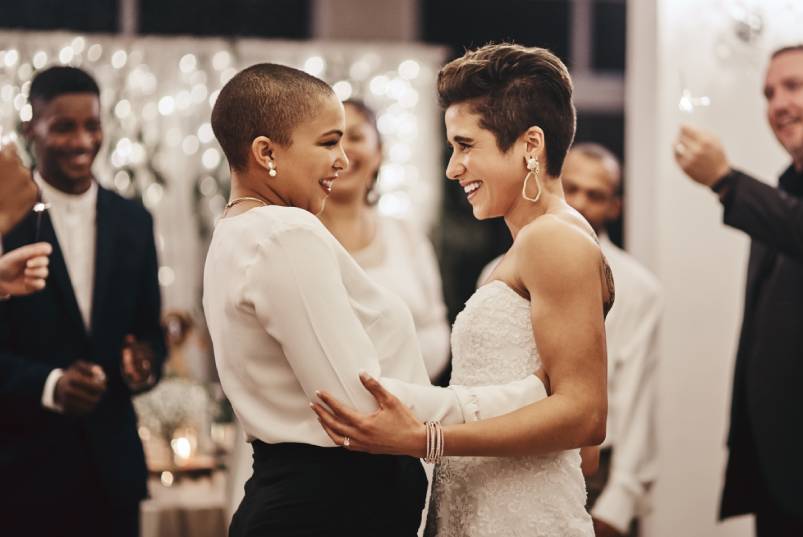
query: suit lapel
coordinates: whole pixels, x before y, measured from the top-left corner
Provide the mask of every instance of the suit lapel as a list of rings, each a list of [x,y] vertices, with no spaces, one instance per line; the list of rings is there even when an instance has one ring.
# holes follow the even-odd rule
[[[95,263],[94,282],[92,299],[91,332],[97,330],[105,314],[105,304],[110,282],[110,278],[114,255],[114,231],[117,227],[116,222],[117,216],[110,206],[111,198],[108,192],[104,189],[99,187],[97,201]]]

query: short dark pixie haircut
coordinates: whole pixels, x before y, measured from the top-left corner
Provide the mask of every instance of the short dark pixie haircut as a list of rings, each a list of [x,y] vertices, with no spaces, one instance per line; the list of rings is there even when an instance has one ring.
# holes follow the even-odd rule
[[[280,145],[288,146],[292,144],[291,134],[296,126],[314,115],[322,98],[334,94],[333,90],[323,81],[297,69],[277,64],[261,63],[247,68],[235,75],[221,90],[212,111],[211,126],[233,170],[244,170],[247,165],[250,146],[254,139],[260,136],[266,136]]]
[[[45,104],[64,94],[85,93],[90,93],[99,97],[100,91],[97,83],[91,75],[82,69],[66,66],[54,66],[37,73],[31,83],[29,95],[29,99],[35,118],[37,110],[37,104]]]
[[[471,51],[445,65],[439,72],[437,85],[440,104],[444,108],[464,102],[470,103],[473,111],[480,116],[480,126],[492,132],[501,151],[507,152],[518,138],[531,126],[538,126],[544,131],[547,157],[547,174],[559,177],[567,151],[573,142],[576,126],[576,114],[572,99],[573,85],[567,68],[559,58],[547,49],[506,43],[486,45]]]

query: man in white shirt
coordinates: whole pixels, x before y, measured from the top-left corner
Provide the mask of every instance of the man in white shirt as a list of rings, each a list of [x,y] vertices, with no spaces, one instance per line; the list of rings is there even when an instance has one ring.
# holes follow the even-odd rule
[[[165,352],[160,323],[160,300],[152,219],[142,207],[98,186],[91,168],[102,142],[99,90],[91,75],[73,67],[54,67],[36,74],[29,92],[34,117],[24,128],[36,160],[35,180],[50,211],[30,214],[2,238],[3,249],[10,251],[40,239],[52,245],[49,283],[43,292],[0,302],[0,453],[0,473],[11,487],[0,507],[4,535],[138,536],[139,502],[145,495],[147,472],[131,400],[132,394],[150,388],[159,376]]]
[[[602,445],[600,467],[596,475],[588,479],[589,503],[597,537],[637,535],[635,520],[647,510],[648,493],[656,475],[655,401],[657,362],[657,332],[661,309],[661,292],[657,279],[631,256],[611,242],[605,231],[607,223],[619,218],[622,204],[620,195],[621,173],[618,160],[610,151],[597,144],[582,143],[574,146],[567,155],[562,175],[566,200],[586,218],[599,235],[602,249],[613,272],[616,288],[616,301],[606,320],[609,373],[609,410],[606,442]]]

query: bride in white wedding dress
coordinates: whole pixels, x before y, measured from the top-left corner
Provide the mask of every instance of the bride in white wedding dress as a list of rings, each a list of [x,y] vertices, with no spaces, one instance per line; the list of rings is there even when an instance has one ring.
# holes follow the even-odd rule
[[[453,385],[479,386],[512,382],[542,368],[548,377],[551,395],[505,416],[485,420],[478,410],[472,423],[433,428],[418,421],[404,405],[372,378],[362,379],[381,406],[372,416],[359,414],[322,391],[320,396],[325,405],[312,405],[331,439],[351,450],[432,457],[430,438],[442,438],[442,458],[436,468],[427,535],[463,537],[509,536],[592,537],[592,520],[585,509],[586,494],[579,449],[603,442],[607,409],[604,317],[614,301],[613,279],[589,224],[564,201],[560,175],[563,159],[574,137],[575,121],[571,81],[564,64],[548,50],[503,44],[481,47],[446,65],[439,74],[438,91],[444,109],[448,140],[453,150],[446,175],[461,184],[477,218],[504,217],[515,242],[481,288],[470,298],[453,326]]]

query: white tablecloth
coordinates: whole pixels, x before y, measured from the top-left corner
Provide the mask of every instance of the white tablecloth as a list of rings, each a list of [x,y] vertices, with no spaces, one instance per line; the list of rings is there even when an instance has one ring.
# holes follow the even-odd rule
[[[225,537],[227,533],[225,473],[217,470],[209,477],[194,479],[185,478],[177,480],[171,487],[164,486],[158,478],[151,478],[148,485],[151,497],[141,503],[141,537]]]

